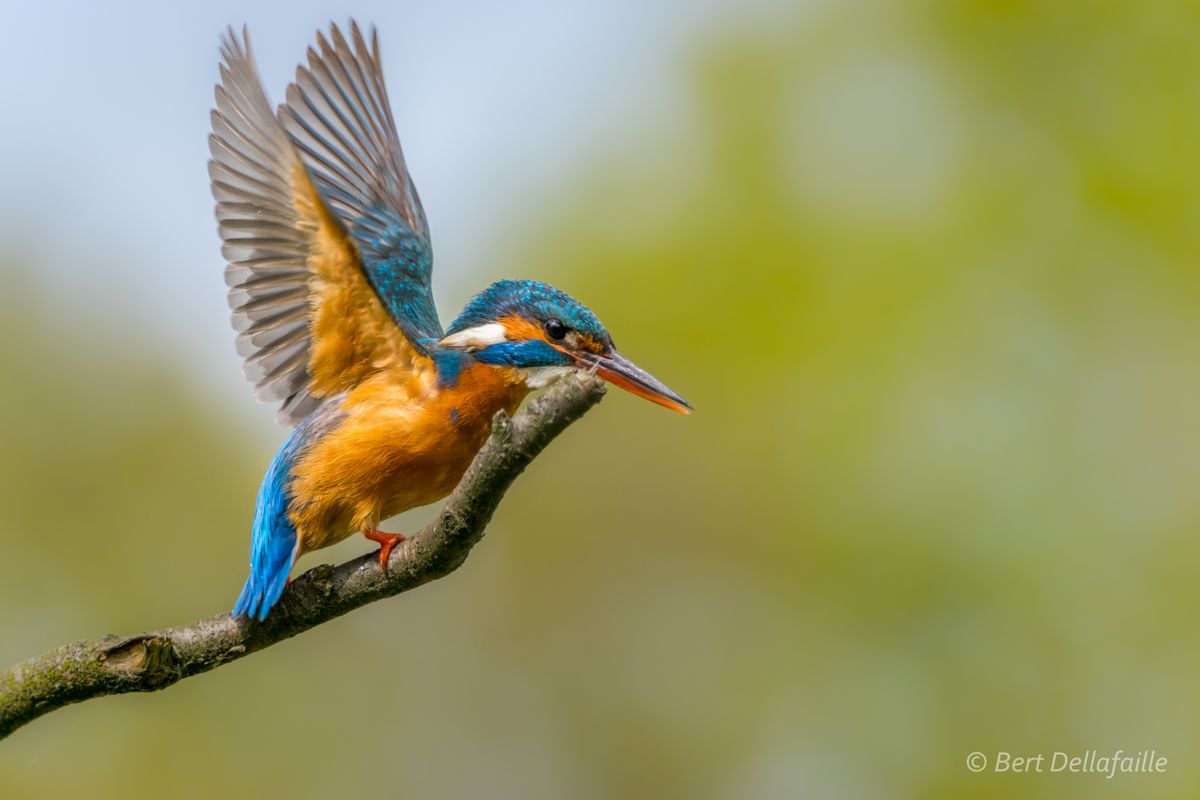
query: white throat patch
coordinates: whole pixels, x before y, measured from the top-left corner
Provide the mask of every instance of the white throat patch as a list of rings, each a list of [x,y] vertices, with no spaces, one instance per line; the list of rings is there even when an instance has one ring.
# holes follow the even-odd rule
[[[575,368],[568,366],[547,366],[545,367],[530,367],[520,369],[525,377],[525,382],[528,387],[536,389],[547,386],[571,372]]]

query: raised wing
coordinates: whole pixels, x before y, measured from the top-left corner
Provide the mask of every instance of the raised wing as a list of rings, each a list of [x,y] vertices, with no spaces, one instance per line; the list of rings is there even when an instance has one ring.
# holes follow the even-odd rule
[[[427,285],[431,262],[428,238],[406,222],[405,215],[420,205],[395,206],[393,197],[379,197],[377,210],[352,226],[344,217],[354,196],[331,182],[329,193],[323,192],[272,109],[259,80],[246,33],[239,39],[230,29],[222,45],[221,83],[216,87],[216,108],[212,114],[210,174],[221,236],[239,351],[246,358],[245,371],[261,400],[281,402],[278,420],[293,426],[329,396],[350,388],[379,369],[412,369],[427,356],[420,338],[441,336]],[[369,272],[388,260],[423,265],[423,289],[382,284]],[[382,186],[408,177],[401,161],[369,161],[359,166],[367,176],[375,171]],[[402,323],[397,314],[406,308],[396,297],[406,297],[421,324]],[[401,220],[401,226],[370,226],[370,219],[387,220],[390,214]]]
[[[384,82],[377,33],[372,29],[369,49],[357,24],[351,21],[352,48],[336,24],[331,26],[331,42],[318,32],[318,49],[308,48],[308,67],[297,67],[295,82],[287,88],[285,104],[279,108],[279,118],[296,146],[323,199],[357,245],[365,273],[391,315],[417,349],[427,355],[423,340],[440,339],[443,333],[431,295],[432,256],[427,222],[415,187],[405,165]]]

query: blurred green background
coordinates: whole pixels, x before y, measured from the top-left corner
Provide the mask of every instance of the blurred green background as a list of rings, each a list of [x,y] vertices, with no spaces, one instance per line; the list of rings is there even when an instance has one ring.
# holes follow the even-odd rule
[[[686,419],[617,392],[552,446],[514,486],[481,545],[453,576],[157,694],[102,699],[55,712],[0,743],[0,797],[326,797],[330,796],[572,798],[1192,797],[1200,784],[1200,588],[1200,52],[1194,3],[885,2],[706,6],[707,25],[685,27],[665,94],[626,108],[633,121],[541,181],[522,203],[503,206],[484,262],[438,279],[445,318],[476,288],[499,276],[539,277],[569,290],[599,313],[623,350],[682,392],[698,409]],[[231,337],[209,343],[220,362],[176,347],[172,313],[224,319],[216,236],[207,217],[177,221],[204,234],[205,302],[178,292],[162,319],[146,320],[135,297],[64,310],[51,280],[57,265],[32,236],[8,235],[0,310],[0,505],[5,508],[0,657],[7,664],[73,639],[177,624],[228,608],[244,577],[248,523],[259,475],[284,433],[242,410],[252,399],[207,385],[237,371]],[[1168,756],[1165,775],[971,774],[966,755],[1120,749]],[[312,37],[286,41],[267,27],[256,32],[289,68]],[[97,257],[113,275],[140,256],[134,243]],[[198,37],[215,75],[214,27]],[[337,560],[369,549],[356,538],[329,555]],[[377,12],[388,54],[404,47]],[[205,193],[200,149],[187,175]],[[429,210],[436,238],[450,207]],[[405,530],[432,516],[428,511],[392,525]],[[394,96],[407,78],[388,72]]]

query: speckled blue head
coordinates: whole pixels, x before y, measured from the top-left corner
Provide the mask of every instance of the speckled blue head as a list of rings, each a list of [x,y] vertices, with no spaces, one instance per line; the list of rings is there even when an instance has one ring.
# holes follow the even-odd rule
[[[611,337],[594,313],[585,306],[564,292],[542,282],[531,280],[503,280],[492,284],[473,298],[447,330],[449,335],[477,326],[502,320],[509,317],[520,317],[543,326],[549,321],[558,320],[570,331],[576,331],[612,348]]]
[[[539,386],[573,368],[590,370],[612,383],[660,404],[685,413],[691,408],[681,397],[616,351],[612,338],[593,312],[565,293],[537,280],[504,280],[493,284],[473,298],[450,326],[447,333],[440,341],[439,372],[445,377],[453,377],[461,367],[463,358],[471,358],[479,362],[525,370],[529,386]]]

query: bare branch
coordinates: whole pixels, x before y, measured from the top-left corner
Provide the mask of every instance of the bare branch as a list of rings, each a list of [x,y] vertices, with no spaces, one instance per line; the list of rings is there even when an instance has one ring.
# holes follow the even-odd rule
[[[506,490],[517,476],[559,433],[589,410],[605,394],[602,382],[590,376],[571,376],[531,402],[512,421],[501,413],[495,419],[492,434],[447,502],[438,519],[394,550],[386,577],[380,569],[374,552],[339,565],[318,565],[293,581],[265,621],[234,620],[226,613],[179,627],[126,637],[112,636],[68,645],[15,665],[0,674],[0,739],[39,716],[71,703],[106,695],[162,689],[186,678],[212,669],[310,629],[368,603],[390,597],[446,575],[458,568],[479,539]]]

